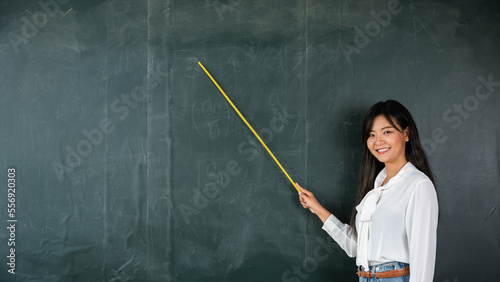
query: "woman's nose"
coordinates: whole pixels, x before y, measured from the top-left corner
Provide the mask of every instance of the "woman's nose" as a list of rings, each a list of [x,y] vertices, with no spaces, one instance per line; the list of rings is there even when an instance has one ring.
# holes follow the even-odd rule
[[[375,137],[375,145],[384,144],[385,142],[385,138],[384,140],[383,136],[377,135]]]

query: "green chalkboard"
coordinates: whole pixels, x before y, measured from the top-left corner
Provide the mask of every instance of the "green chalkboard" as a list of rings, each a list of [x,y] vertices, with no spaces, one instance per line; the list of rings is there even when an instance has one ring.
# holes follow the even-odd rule
[[[201,60],[293,179],[314,192],[323,204],[338,217],[346,222],[355,201],[362,147],[361,123],[367,109],[376,102],[396,98],[413,113],[434,171],[440,203],[440,219],[435,281],[493,281],[500,273],[497,263],[500,259],[499,188],[500,53],[500,7],[497,1],[441,1],[386,0],[382,1],[272,0],[139,1],[24,0],[0,3],[0,119],[3,125],[0,135],[1,160],[0,233],[1,281],[357,281],[355,262],[322,230],[320,220],[299,205],[296,190],[198,65]],[[8,191],[9,183],[15,183],[15,191]]]

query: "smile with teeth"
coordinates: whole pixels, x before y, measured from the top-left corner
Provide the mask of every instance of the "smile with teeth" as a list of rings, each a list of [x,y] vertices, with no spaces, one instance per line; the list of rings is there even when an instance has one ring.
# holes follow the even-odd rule
[[[377,149],[376,151],[380,153],[388,152],[387,151],[391,148],[383,148],[381,149]]]

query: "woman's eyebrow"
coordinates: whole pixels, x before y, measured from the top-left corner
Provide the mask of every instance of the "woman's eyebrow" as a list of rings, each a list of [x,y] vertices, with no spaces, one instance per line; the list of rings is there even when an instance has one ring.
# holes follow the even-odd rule
[[[380,129],[381,130],[382,130],[390,128],[395,128],[392,126],[387,126]],[[375,130],[372,129],[370,132],[374,132]]]

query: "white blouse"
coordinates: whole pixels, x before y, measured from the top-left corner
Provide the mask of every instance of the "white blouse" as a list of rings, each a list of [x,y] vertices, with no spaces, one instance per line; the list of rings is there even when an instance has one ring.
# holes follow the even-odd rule
[[[410,264],[410,282],[428,282],[433,280],[436,251],[437,223],[438,219],[438,204],[436,192],[433,184],[428,177],[409,162],[400,171],[385,184],[381,186],[386,177],[386,169],[381,170],[374,183],[374,189],[369,192],[357,207],[356,226],[358,237],[354,235],[350,226],[339,221],[333,214],[325,221],[323,228],[340,246],[350,257],[356,257],[357,266],[363,265],[366,270],[369,265],[375,265],[388,262],[396,261]]]

